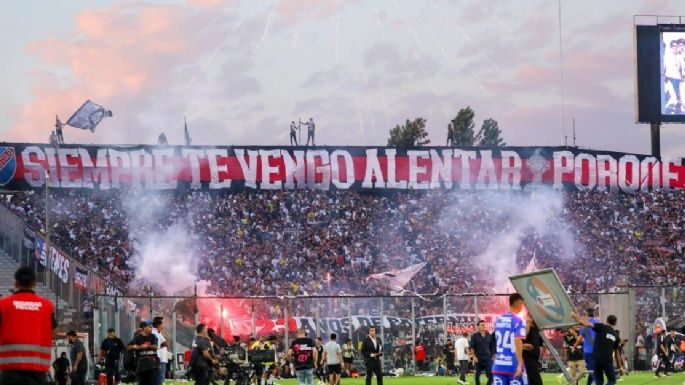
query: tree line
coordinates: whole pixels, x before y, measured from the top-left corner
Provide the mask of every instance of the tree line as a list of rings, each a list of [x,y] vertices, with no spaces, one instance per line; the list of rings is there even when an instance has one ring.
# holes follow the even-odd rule
[[[475,130],[475,114],[472,107],[468,106],[459,110],[456,116],[450,121],[445,129],[445,134],[446,144],[451,140],[450,145],[457,146],[481,146],[492,147],[505,146],[506,144],[501,136],[502,134],[497,121],[491,118],[485,119],[477,133]],[[426,118],[418,117],[412,120],[407,119],[404,125],[397,125],[389,131],[388,146],[397,147],[408,147],[428,145],[431,141],[426,130]]]

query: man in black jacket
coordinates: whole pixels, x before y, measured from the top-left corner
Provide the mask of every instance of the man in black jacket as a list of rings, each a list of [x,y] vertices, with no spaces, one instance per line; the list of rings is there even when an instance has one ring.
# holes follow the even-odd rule
[[[375,374],[377,379],[377,385],[383,385],[382,362],[382,342],[376,335],[376,330],[375,326],[369,326],[368,335],[363,342],[361,352],[364,359],[366,371],[366,385],[371,385],[372,376]]]
[[[480,320],[478,323],[478,331],[472,335],[469,348],[475,367],[475,384],[480,385],[480,376],[482,372],[485,372],[487,379],[487,385],[492,385],[493,380],[492,373],[492,359],[496,351],[496,342],[494,336],[488,332],[484,321]]]

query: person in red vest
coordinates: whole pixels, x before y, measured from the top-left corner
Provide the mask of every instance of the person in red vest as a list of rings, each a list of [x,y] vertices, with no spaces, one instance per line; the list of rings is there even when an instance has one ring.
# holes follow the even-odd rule
[[[417,339],[414,350],[416,365],[416,370],[417,372],[426,370],[424,365],[426,357],[425,346],[418,340]]]
[[[53,304],[47,299],[36,295],[33,290],[36,283],[35,271],[28,267],[21,267],[15,273],[15,292],[0,299],[0,385],[48,385],[47,374],[51,364],[51,350],[53,338],[53,330],[56,326]]]

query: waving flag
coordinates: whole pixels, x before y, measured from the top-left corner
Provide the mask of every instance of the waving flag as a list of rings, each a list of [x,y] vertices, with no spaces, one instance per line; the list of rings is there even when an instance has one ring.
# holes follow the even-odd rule
[[[524,271],[524,273],[534,272],[535,271],[539,270],[536,259],[535,254],[534,254]]]
[[[104,117],[109,117],[113,116],[112,112],[99,105],[87,100],[69,119],[66,124],[81,129],[88,129],[92,132],[94,132],[96,127]]]
[[[366,282],[371,279],[376,280],[388,287],[391,291],[398,292],[402,292],[404,288],[411,280],[414,275],[426,265],[426,262],[422,262],[417,264],[409,266],[403,269],[395,269],[380,273],[370,275],[366,278]]]

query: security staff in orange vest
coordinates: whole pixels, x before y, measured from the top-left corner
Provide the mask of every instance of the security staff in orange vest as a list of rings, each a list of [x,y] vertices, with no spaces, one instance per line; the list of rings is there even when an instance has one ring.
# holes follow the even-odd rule
[[[49,300],[35,294],[33,290],[36,283],[36,277],[34,271],[28,267],[21,267],[15,273],[15,290],[13,294],[0,298],[0,385],[21,385],[48,384],[47,374],[51,363],[51,351],[53,336],[53,330],[56,326],[53,304]]]

